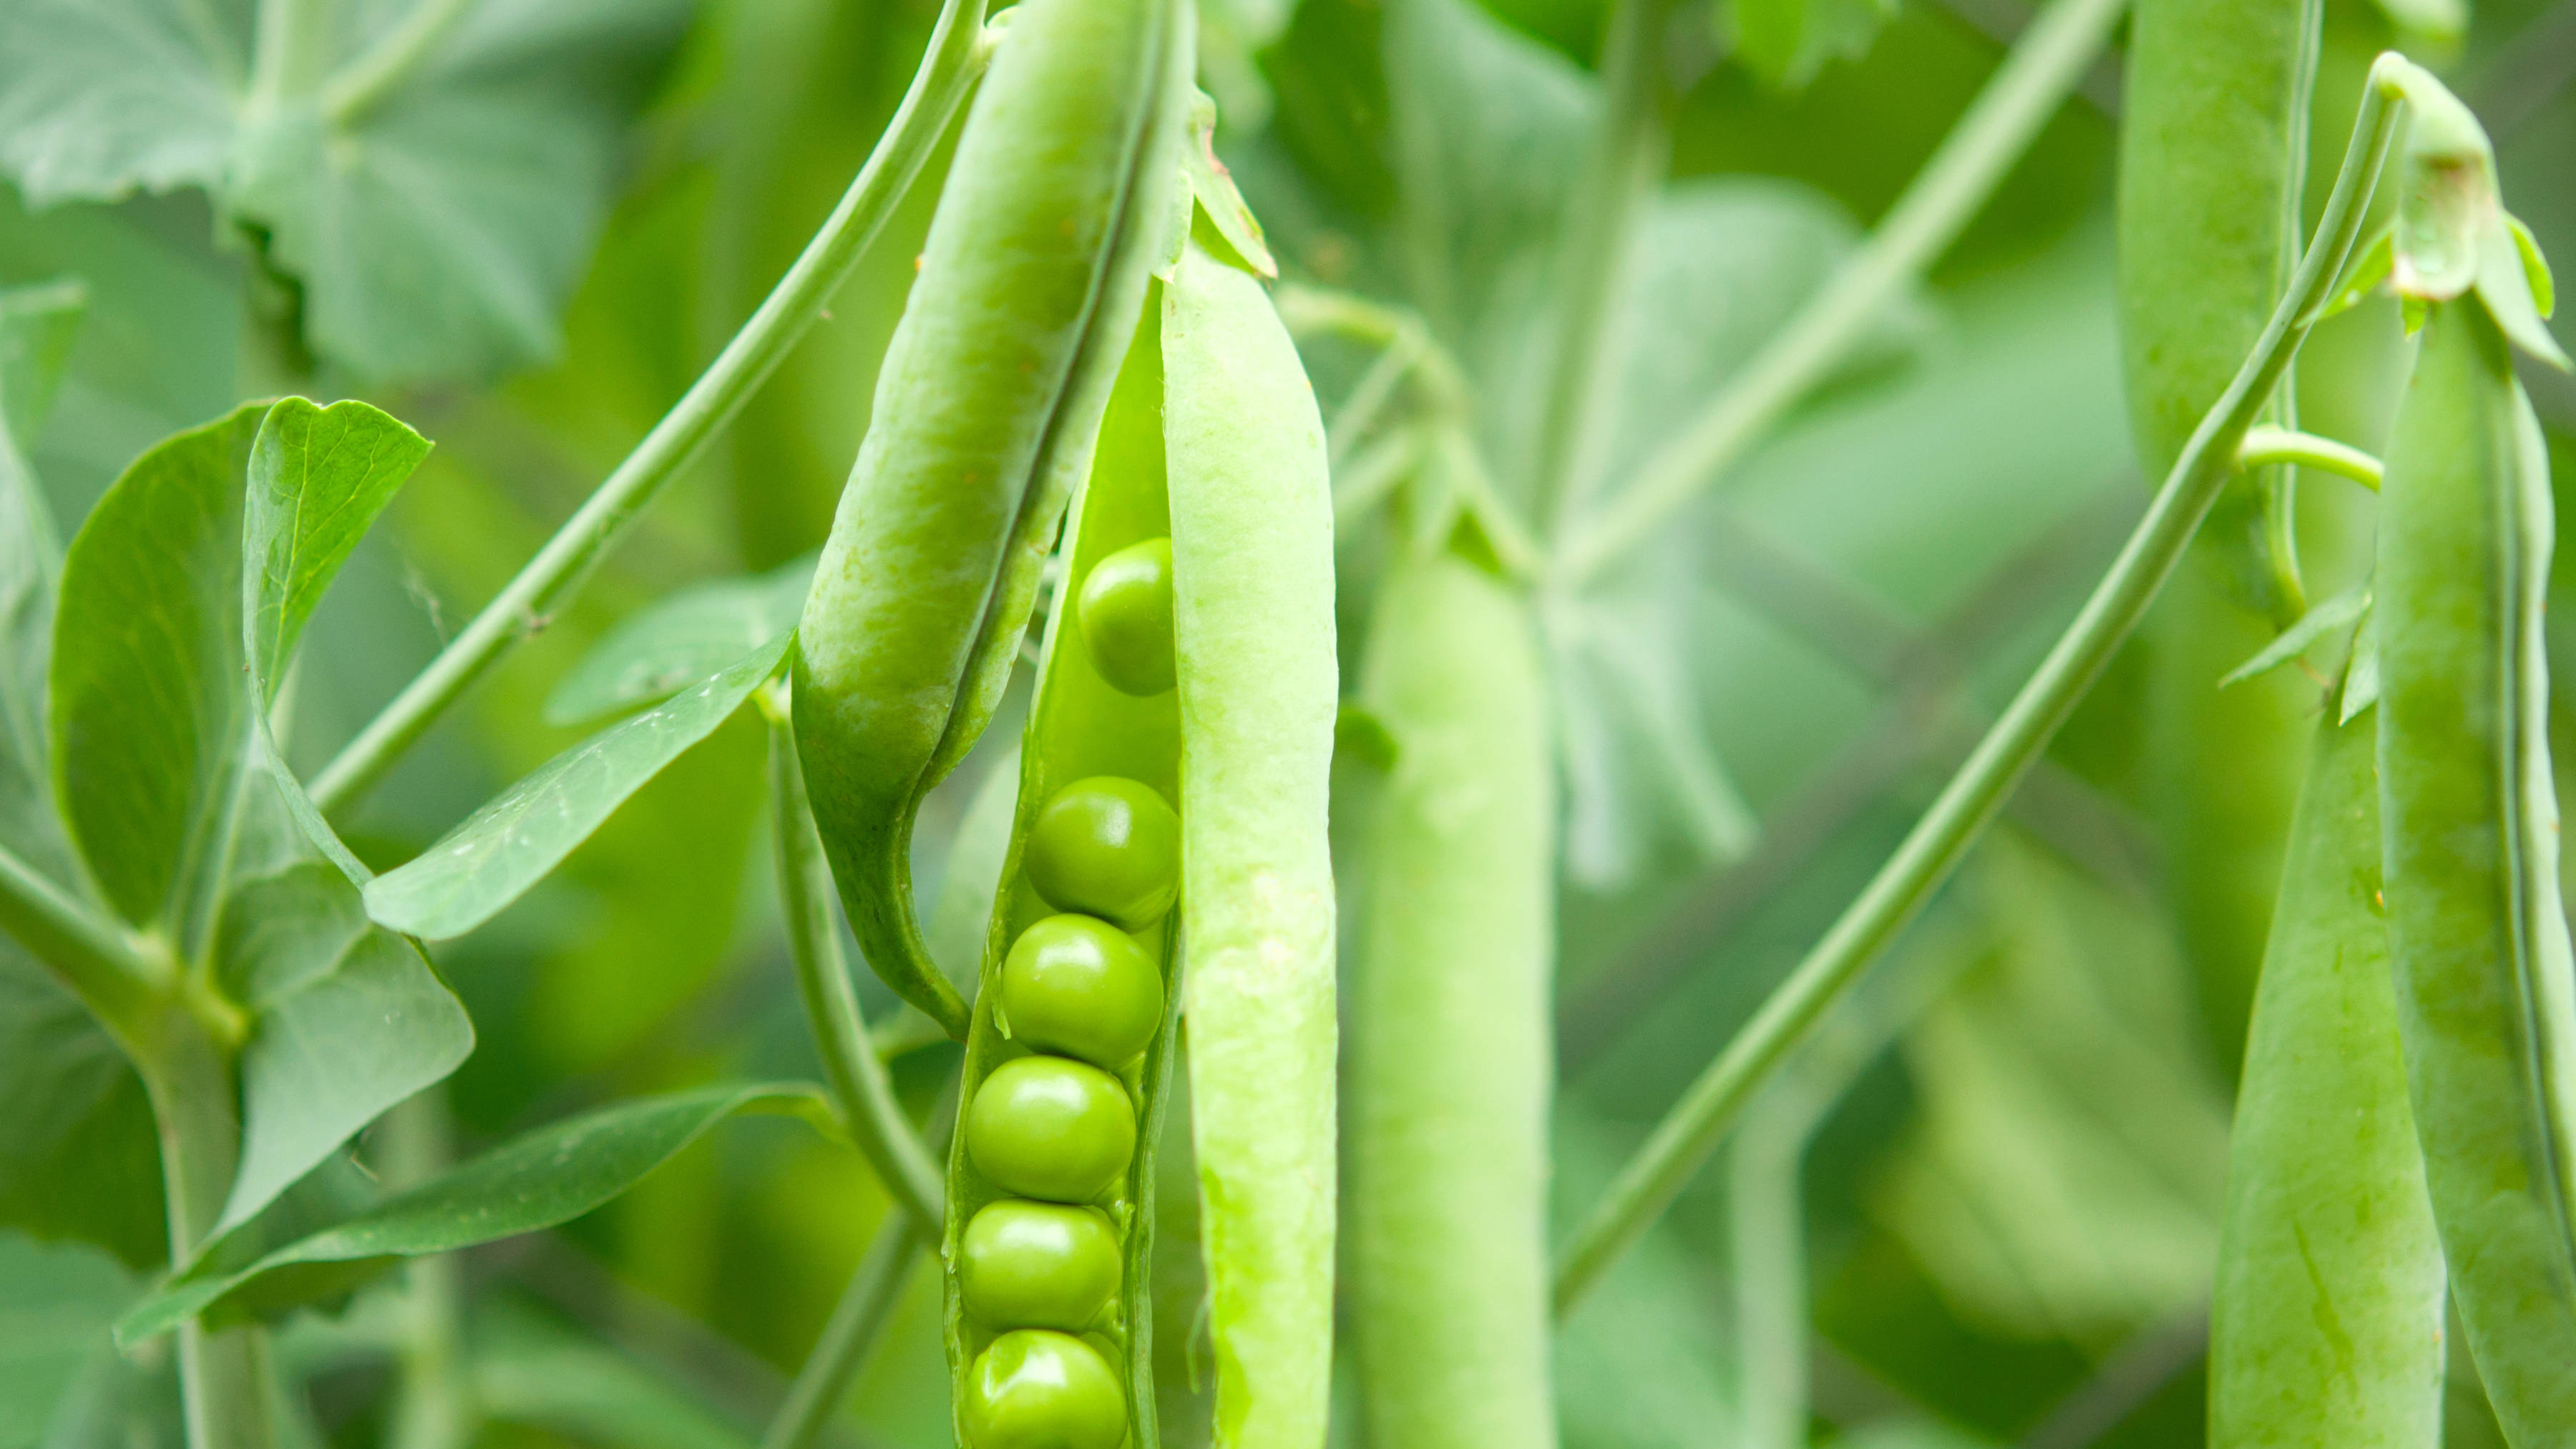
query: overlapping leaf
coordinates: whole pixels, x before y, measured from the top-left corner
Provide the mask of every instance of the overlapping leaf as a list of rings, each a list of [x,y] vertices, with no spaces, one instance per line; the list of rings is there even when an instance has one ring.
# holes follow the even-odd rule
[[[29,0],[0,12],[0,167],[37,205],[196,185],[304,288],[309,341],[322,353],[369,377],[408,378],[482,372],[553,353],[559,313],[605,211],[620,135],[689,16],[685,0],[488,0],[447,8],[448,23],[422,30],[411,6],[369,6],[346,17],[329,77],[315,88],[253,95],[253,7],[244,0]]]

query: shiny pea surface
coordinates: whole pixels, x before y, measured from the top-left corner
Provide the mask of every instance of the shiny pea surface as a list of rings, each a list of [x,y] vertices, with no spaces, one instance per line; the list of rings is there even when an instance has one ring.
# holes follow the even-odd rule
[[[1163,991],[1158,968],[1133,939],[1109,923],[1088,916],[1063,914],[1041,919],[1024,931],[1005,957],[1000,986],[1000,1010],[1009,1036],[1032,1049],[1060,1053],[1112,1070],[1134,1059],[1152,1040],[1162,1020]]]
[[[1173,551],[1170,538],[1148,540],[1116,551],[1096,563],[1082,585],[1077,608],[1078,621],[1091,662],[1105,680],[1123,693],[1138,696],[1158,695],[1175,687],[1177,675],[1174,639]]]
[[[961,1411],[970,1449],[1116,1449],[1128,1432],[1125,1397],[1118,1380],[1100,1354],[1079,1338],[1049,1330],[1025,1329],[1003,1334],[979,1355],[971,1369]]]
[[[1180,820],[1163,797],[1139,781],[1117,776],[1094,776],[1067,784],[1041,808],[1029,831],[1024,864],[1027,876],[1041,896],[1058,910],[1098,916],[1132,932],[1166,915],[1176,898],[1180,873]]]
[[[990,1074],[976,1092],[965,1120],[965,1146],[976,1167],[1005,1192],[1050,1202],[1082,1203],[1100,1196],[1124,1173],[1137,1144],[1136,1114],[1126,1091],[1115,1078],[1093,1066],[1058,1057],[1032,1056],[1010,1061]]]
[[[1122,1280],[1119,1243],[1107,1220],[1093,1209],[1005,1199],[985,1206],[967,1225],[960,1242],[958,1272],[966,1309],[984,1324],[1005,1328],[1032,1327],[1077,1332],[1093,1324],[1115,1294]]]

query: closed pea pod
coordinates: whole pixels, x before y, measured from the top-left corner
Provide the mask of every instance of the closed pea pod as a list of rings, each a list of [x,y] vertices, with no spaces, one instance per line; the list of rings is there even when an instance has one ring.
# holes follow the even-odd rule
[[[1352,1019],[1349,1229],[1355,1335],[1371,1442],[1435,1449],[1540,1449],[1557,1444],[1550,1391],[1546,1222],[1554,841],[1543,687],[1527,612],[1507,588],[1445,551],[1399,564],[1378,597],[1361,694],[1393,733],[1400,750],[1368,839],[1371,893],[1363,904]]]
[[[2379,883],[2375,715],[2339,725],[2331,714],[2321,723],[2301,795],[2260,983],[2230,1145],[2226,1207],[2211,1326],[2208,1442],[2216,1449],[2422,1449],[2440,1440],[2445,1276],[2408,1103]]]
[[[2541,632],[2551,534],[2546,455],[2502,332],[2480,296],[2432,302],[2386,466],[2375,590],[2380,686],[2379,756],[2386,895],[2405,1060],[2430,1194],[2466,1335],[2500,1425],[2516,1449],[2576,1443],[2576,1060],[2576,985],[2557,881],[2557,822],[2546,738],[2547,685]]]
[[[793,714],[810,797],[854,929],[872,968],[955,1036],[967,1030],[966,1005],[923,948],[911,898],[908,852],[918,802],[984,729],[1016,655],[1067,486],[1085,464],[1115,368],[1127,345],[1168,204],[1182,109],[1167,83],[1180,22],[1167,0],[1034,0],[1019,6],[968,120],[910,299],[882,366],[872,417],[799,626]]]
[[[1335,1176],[1335,917],[1327,813],[1337,691],[1331,498],[1321,417],[1292,341],[1257,279],[1191,242],[1164,291],[1162,337],[1183,797],[1183,912],[1192,1123],[1216,1365],[1215,1443],[1222,1449],[1312,1449],[1323,1442],[1331,1362]]]

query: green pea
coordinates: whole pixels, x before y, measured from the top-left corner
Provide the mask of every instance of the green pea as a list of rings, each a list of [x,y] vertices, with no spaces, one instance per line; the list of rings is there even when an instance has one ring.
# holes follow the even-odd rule
[[[1008,954],[1002,970],[999,1009],[1010,1037],[1033,1049],[1061,1053],[1106,1068],[1119,1068],[1145,1049],[1159,1029],[1164,998],[1158,970],[1134,940],[1113,926],[1088,916],[1064,914],[1043,918],[1023,932]]]
[[[1083,1340],[1058,1332],[1024,1328],[1001,1335],[977,1357],[971,1370],[961,1411],[969,1449],[1117,1449],[1128,1433],[1125,1395],[1107,1362]]]
[[[1149,925],[1169,911],[1177,894],[1180,871],[1180,820],[1159,794],[1136,780],[1113,776],[1095,776],[1068,784],[1043,806],[1029,830],[1024,869],[1040,895],[1059,910],[1094,914],[1132,931]]]
[[[1122,1275],[1119,1244],[1107,1221],[1092,1209],[1005,1199],[986,1206],[968,1222],[959,1244],[958,1281],[967,1311],[988,1325],[1080,1331],[1094,1321],[1119,1289]]]
[[[1090,572],[1081,589],[1077,617],[1093,665],[1112,686],[1130,695],[1151,696],[1170,690],[1177,681],[1173,629],[1172,543],[1169,538],[1158,538],[1124,548],[1102,559]]]
[[[1006,1192],[1057,1202],[1079,1203],[1095,1199],[1122,1175],[1136,1148],[1137,1132],[1133,1106],[1120,1082],[1097,1068],[1063,1058],[1034,1056],[1013,1060],[989,1074],[975,1094],[965,1122],[965,1146],[976,1167]]]

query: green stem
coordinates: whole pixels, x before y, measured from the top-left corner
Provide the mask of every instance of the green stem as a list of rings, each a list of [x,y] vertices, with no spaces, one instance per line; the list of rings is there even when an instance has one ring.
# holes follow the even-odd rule
[[[1600,364],[1615,314],[1636,221],[1664,170],[1669,150],[1664,91],[1657,65],[1663,58],[1673,0],[1618,0],[1600,62],[1605,105],[1588,163],[1570,197],[1564,220],[1554,348],[1534,459],[1540,526],[1560,532],[1580,506],[1596,475],[1589,465],[1603,399],[1612,381]]]
[[[1905,287],[1939,256],[2036,137],[2103,48],[2125,0],[2053,0],[2025,33],[1979,96],[1869,238],[1769,341],[1733,383],[1643,464],[1635,480],[1590,525],[1568,534],[1551,570],[1557,584],[1570,589],[1581,585],[1659,529],[1756,441],[1833,368]]]
[[[478,0],[419,0],[399,21],[384,33],[366,51],[323,83],[321,91],[325,119],[336,128],[346,128],[363,120],[366,114],[409,79],[475,4]]]
[[[343,811],[383,774],[457,698],[515,644],[543,629],[655,496],[735,413],[800,339],[880,229],[932,150],[987,58],[982,0],[946,0],[918,71],[887,129],[836,208],[771,293],[690,389],[521,571],[329,764],[312,783],[311,797],[326,814]]]
[[[941,1228],[943,1188],[940,1172],[894,1096],[882,1063],[873,1051],[842,950],[833,906],[835,890],[812,820],[787,712],[762,696],[771,736],[770,770],[778,868],[788,935],[802,996],[830,1091],[855,1141],[901,1209],[923,1232],[935,1236]]]
[[[1945,880],[2148,608],[2235,467],[2238,447],[2300,342],[2352,246],[2400,113],[2389,72],[2394,56],[2382,56],[2365,88],[2350,148],[2318,227],[2317,240],[2242,368],[2196,430],[2128,542],[2068,629],[1887,863],[1683,1096],[1574,1232],[1560,1260],[1554,1299],[1562,1316],[1670,1203],[1717,1144],[1745,1103]]]
[[[2344,477],[2375,491],[2380,488],[2383,468],[2380,460],[2367,452],[2332,439],[2280,427],[2258,426],[2248,429],[2238,449],[2238,466],[2247,471],[2283,464],[2315,469]]]
[[[146,1018],[157,998],[155,982],[166,984],[176,977],[176,965],[155,961],[131,935],[73,897],[8,849],[0,846],[0,928],[55,973],[97,1018],[130,1046],[135,1028]]]
[[[899,1210],[889,1214],[849,1282],[823,1332],[761,1440],[761,1449],[810,1449],[865,1362],[901,1292],[920,1250],[935,1240],[935,1232]]]
[[[457,1256],[449,1252],[416,1257],[406,1265],[405,1321],[397,1362],[399,1378],[393,1412],[385,1440],[388,1449],[460,1449],[474,1437],[477,1411],[465,1369],[461,1326],[462,1294]],[[398,1105],[385,1116],[382,1132],[383,1177],[389,1189],[407,1188],[435,1177],[453,1162],[452,1128],[443,1087],[433,1086]]]
[[[259,0],[256,17],[249,105],[255,111],[270,109],[288,98],[310,94],[318,85],[328,63],[334,7],[330,0]]]
[[[192,1014],[171,1000],[140,1035],[136,1061],[152,1105],[161,1148],[171,1263],[184,1266],[218,1219],[234,1178],[241,1141],[233,1056],[207,1034]],[[271,1449],[277,1438],[265,1331],[253,1326],[210,1332],[193,1317],[179,1329],[179,1355],[183,1416],[190,1449]]]

